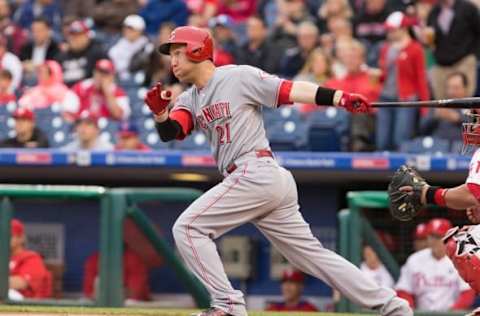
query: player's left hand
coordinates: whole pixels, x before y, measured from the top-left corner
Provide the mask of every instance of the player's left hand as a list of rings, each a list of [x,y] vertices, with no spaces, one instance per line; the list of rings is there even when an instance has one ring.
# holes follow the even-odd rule
[[[341,97],[338,103],[338,106],[345,108],[348,112],[355,113],[370,113],[371,109],[371,106],[367,99],[362,95],[359,94],[343,92]]]

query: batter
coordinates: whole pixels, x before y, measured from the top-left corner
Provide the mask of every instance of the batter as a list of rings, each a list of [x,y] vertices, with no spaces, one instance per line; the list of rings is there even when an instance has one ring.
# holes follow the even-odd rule
[[[367,277],[355,266],[337,254],[322,247],[321,243],[316,239],[299,211],[296,183],[291,173],[277,163],[270,149],[262,118],[262,106],[275,107],[294,102],[342,107],[351,112],[364,113],[370,111],[370,106],[363,96],[324,88],[311,83],[284,80],[253,67],[242,65],[231,65],[216,68],[213,62],[213,43],[210,34],[202,29],[188,26],[175,28],[168,41],[159,47],[160,53],[170,55],[173,72],[180,82],[193,84],[178,97],[170,111],[168,109],[171,93],[158,84],[148,92],[145,100],[154,115],[158,132],[163,141],[186,138],[194,129],[201,129],[208,138],[219,170],[226,177],[189,206],[176,221],[173,228],[175,242],[186,264],[208,289],[212,299],[211,308],[196,315],[203,316],[247,315],[244,297],[241,292],[233,288],[224,271],[214,240],[231,230],[248,222],[253,223],[274,245],[291,264],[302,271],[318,278],[337,289],[350,300],[365,307],[378,310],[381,315],[398,316],[408,316],[413,314],[406,301],[397,297],[393,290],[378,286],[373,280]]]

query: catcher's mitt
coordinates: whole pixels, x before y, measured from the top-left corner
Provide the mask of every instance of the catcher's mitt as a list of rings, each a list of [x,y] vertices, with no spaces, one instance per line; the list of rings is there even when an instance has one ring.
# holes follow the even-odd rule
[[[390,200],[390,204],[389,207],[391,215],[395,218],[401,221],[407,221],[412,219],[422,207],[421,198],[422,187],[427,184],[425,181],[414,168],[404,165],[402,165],[394,174],[388,186],[388,192]],[[412,188],[410,191],[400,191],[400,187],[408,186]]]

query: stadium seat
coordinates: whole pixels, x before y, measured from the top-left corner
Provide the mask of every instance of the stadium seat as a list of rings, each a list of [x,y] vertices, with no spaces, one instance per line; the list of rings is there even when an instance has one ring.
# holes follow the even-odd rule
[[[312,112],[307,120],[309,128],[308,133],[308,146],[311,151],[341,151],[347,147],[348,140],[350,119],[348,113],[343,110],[341,110],[334,108],[328,108],[325,110]]]
[[[295,121],[287,121],[283,122],[278,122],[270,126],[267,130],[267,136],[269,140],[271,147],[274,151],[293,151],[303,149],[305,148],[307,141],[306,137],[308,128],[303,122]]]
[[[66,121],[59,115],[51,119],[51,121],[46,124],[39,124],[39,128],[46,133],[49,140],[50,147],[61,147],[72,141],[73,137],[73,128],[72,124]]]
[[[424,153],[431,154],[441,154],[450,152],[450,145],[448,140],[441,139],[428,136],[424,137],[418,137],[414,139],[402,143],[400,147],[400,151],[405,153],[420,154]]]
[[[162,142],[159,137],[157,132],[155,130],[148,132],[144,132],[144,131],[140,133],[140,138],[142,142],[151,148],[155,150],[164,149],[168,149],[171,147],[170,143]]]
[[[265,124],[266,125],[273,125],[279,122],[293,121],[295,123],[304,121],[302,117],[298,110],[293,107],[289,106],[284,106],[277,109],[273,109],[265,106],[261,108]]]

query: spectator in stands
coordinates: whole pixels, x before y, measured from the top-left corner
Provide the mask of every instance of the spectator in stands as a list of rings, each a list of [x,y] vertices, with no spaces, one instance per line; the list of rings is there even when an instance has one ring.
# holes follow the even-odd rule
[[[334,18],[338,18],[350,20],[353,16],[353,12],[348,0],[325,0],[318,10],[319,25],[319,29],[321,33],[327,32],[328,26],[328,21]]]
[[[377,253],[373,249],[370,245],[365,245],[363,248],[363,261],[360,266],[361,271],[368,275],[375,280],[378,285],[389,288],[394,288],[394,281],[388,270],[387,270],[378,257]]]
[[[298,74],[294,78],[293,80],[306,81],[322,85],[331,78],[331,69],[330,58],[321,47],[317,47],[309,54],[302,68]]]
[[[223,14],[213,18],[209,21],[208,25],[211,31],[215,42],[214,61],[216,66],[220,66],[230,64],[234,64],[236,59],[237,45],[232,29],[233,25],[233,20],[228,16]]]
[[[289,78],[293,78],[300,71],[304,64],[308,56],[318,44],[318,38],[319,34],[318,29],[313,22],[306,21],[301,23],[298,27],[297,41],[297,45],[291,48],[286,51],[284,57],[282,58],[280,72],[283,76]]]
[[[245,22],[247,18],[254,14],[256,11],[256,6],[257,0],[238,0],[234,1],[228,0],[218,0],[218,14],[224,14],[228,16],[233,19],[236,24]],[[298,1],[294,0],[292,1]]]
[[[128,80],[132,78],[133,73],[131,69],[132,61],[138,58],[145,58],[140,56],[151,54],[154,50],[154,46],[144,34],[144,31],[146,26],[142,17],[138,15],[130,15],[125,18],[123,24],[122,37],[112,46],[108,52],[108,55],[114,64],[119,78],[122,80]]]
[[[12,116],[15,120],[15,137],[5,139],[0,142],[0,147],[7,148],[45,148],[49,147],[48,139],[44,133],[36,126],[35,118],[35,114],[31,110],[27,108],[19,108],[15,110]]]
[[[140,8],[139,4],[137,0],[105,0],[98,3],[95,8],[93,16],[96,28],[106,36],[116,36],[120,34],[124,25],[125,18],[129,15],[137,14]]]
[[[386,27],[384,22],[391,13],[386,0],[366,0],[364,8],[361,12],[354,17],[354,31],[355,37],[359,39],[367,48],[367,63],[371,66],[377,66],[380,49],[386,37],[387,32]]]
[[[465,73],[468,79],[469,85],[467,91],[468,97],[474,94],[476,87],[477,60],[475,56],[479,46],[480,36],[480,14],[478,8],[468,0],[439,0],[430,13],[428,20],[428,27],[424,31],[426,38],[434,40],[430,43],[433,44],[436,63],[432,70],[432,87],[435,98],[442,99],[446,96],[444,88],[446,79],[449,73],[459,71]]]
[[[427,223],[421,223],[416,226],[415,230],[414,235],[413,247],[415,252],[419,251],[423,249],[428,248],[428,242],[427,238],[428,236]]]
[[[15,12],[14,17],[14,21],[20,26],[25,29],[30,29],[32,24],[35,19],[39,17],[43,17],[48,20],[49,24],[51,25],[55,32],[59,32],[61,27],[62,15],[61,9],[57,4],[55,0],[27,0],[19,6]]]
[[[381,95],[381,100],[386,101],[429,100],[430,96],[427,79],[424,52],[422,46],[412,38],[409,32],[409,27],[415,23],[401,12],[397,11],[389,15],[385,23],[388,31],[388,43],[381,50],[379,63],[384,80]],[[398,108],[387,108],[378,110],[377,117],[377,150],[384,150],[398,149],[401,143],[413,137],[417,127],[417,117],[418,111],[414,109]]]
[[[127,120],[131,112],[128,98],[124,90],[115,83],[115,68],[112,62],[107,59],[102,59],[96,62],[93,77],[82,81],[73,86],[72,90],[76,93],[79,98],[80,102],[79,112],[88,111],[98,117],[104,117],[115,120]]]
[[[218,0],[185,0],[187,7],[191,14],[191,16],[195,16],[198,21],[199,25],[204,27],[207,26],[209,20],[217,14],[218,10]]]
[[[59,0],[59,4],[64,17],[70,16],[83,19],[90,17],[94,15],[95,7],[97,0]]]
[[[92,76],[95,64],[99,59],[105,58],[106,55],[101,44],[92,38],[90,30],[84,21],[77,20],[68,25],[67,44],[65,50],[60,53],[56,58],[62,66],[64,76],[64,80],[67,85],[71,86],[80,81]]]
[[[114,150],[126,150],[145,151],[149,151],[151,150],[147,145],[143,144],[139,136],[138,128],[132,123],[125,121],[121,125],[119,130],[117,134],[117,143]]]
[[[77,117],[75,124],[75,139],[70,143],[61,148],[64,150],[69,151],[89,150],[92,151],[109,151],[114,149],[114,146],[110,142],[105,140],[100,137],[100,129],[98,126],[98,117],[91,113],[87,111],[82,111]]]
[[[125,245],[123,255],[123,279],[125,298],[127,299],[139,301],[146,301],[150,299],[150,293],[148,281],[148,269],[145,262],[143,260],[133,249]],[[99,253],[97,252],[88,257],[84,265],[83,288],[83,293],[87,298],[94,299],[96,298],[98,288],[99,260]]]
[[[183,0],[148,0],[147,4],[141,9],[139,14],[143,17],[147,25],[146,31],[148,35],[155,35],[159,29],[162,24],[166,22],[172,22],[176,25],[185,25],[189,14],[186,4]]]
[[[52,278],[51,274],[47,269],[40,255],[34,251],[26,249],[25,229],[23,223],[16,219],[11,219],[11,226],[10,255],[9,270],[9,297],[13,299],[33,298],[38,299],[47,298],[51,296],[52,290]]]
[[[7,42],[6,37],[0,36],[0,69],[5,69],[9,71],[12,75],[12,80],[10,88],[9,88],[11,92],[15,92],[17,88],[19,88],[22,78],[22,66],[21,62],[17,56],[7,50]]]
[[[401,269],[400,277],[396,285],[397,294],[408,301],[412,307],[426,311],[437,311],[460,310],[468,309],[473,303],[475,296],[475,292],[462,279],[458,274],[452,263],[446,254],[446,250],[442,238],[447,231],[451,228],[451,224],[447,219],[435,218],[428,222],[427,226],[429,247],[425,249],[418,251],[409,256],[405,264]]]
[[[78,112],[80,104],[78,96],[63,83],[63,76],[61,67],[58,62],[52,60],[48,60],[38,67],[37,72],[38,84],[32,88],[27,90],[19,100],[19,105],[22,107],[26,107],[32,109],[40,109],[48,107],[55,103],[59,104],[64,117],[69,120],[73,120],[73,116]]]
[[[133,72],[141,71],[145,73],[145,78],[143,85],[148,87],[157,82],[160,81],[166,84],[170,84],[178,81],[173,75],[170,65],[169,56],[159,54],[155,49],[149,54],[141,54],[132,59],[130,66],[130,70]],[[175,28],[174,24],[167,22],[161,26],[155,41],[154,46],[157,46],[167,41],[171,33]]]
[[[314,21],[308,11],[303,0],[293,0],[291,1],[277,1],[277,12],[275,24],[272,31],[271,37],[275,44],[279,46],[281,51],[283,51],[289,48],[294,47],[297,43],[297,29],[300,23],[307,21]]]
[[[436,109],[430,109],[427,116],[422,119],[420,127],[420,133],[424,135],[429,135],[438,138],[445,139],[451,142],[451,144],[462,140],[462,124],[465,120],[465,116],[461,109],[434,108]],[[458,72],[453,72],[447,76],[445,89],[447,98],[463,98],[468,96],[468,78],[464,73]]]
[[[325,83],[325,86],[334,89],[341,89],[353,93],[359,93],[365,96],[371,102],[377,101],[379,96],[380,88],[379,83],[372,79],[365,64],[366,51],[364,46],[358,40],[351,40],[348,45],[343,48],[343,52],[345,60],[346,74],[342,79],[331,79]],[[370,151],[374,150],[375,120],[373,114],[359,114],[351,117],[350,140],[350,149],[353,151]]]
[[[282,52],[280,50],[268,37],[268,31],[264,21],[258,16],[254,15],[247,20],[246,27],[247,41],[242,46],[238,48],[237,55],[237,64],[245,64],[261,68],[267,72],[275,74],[278,73],[278,69]]]
[[[283,300],[282,302],[273,303],[269,305],[266,309],[268,311],[319,311],[316,307],[307,301],[302,300],[302,296],[304,284],[304,277],[303,273],[297,270],[288,269],[283,272],[282,278],[281,289]]]
[[[0,0],[0,35],[3,35],[7,40],[8,45],[7,46],[9,51],[13,52],[14,54],[18,55],[22,46],[26,41],[28,36],[28,32],[12,21],[11,16],[11,9],[10,4],[8,0]]]
[[[11,72],[6,69],[1,69],[0,72],[0,106],[5,105],[11,102],[15,102],[16,98],[15,94],[11,92],[10,88],[12,81],[13,78]]]
[[[57,43],[53,38],[53,34],[50,26],[48,20],[42,17],[38,17],[32,22],[31,29],[32,39],[22,46],[19,57],[23,65],[24,75],[27,76],[33,77],[36,71],[36,67],[43,64],[47,60],[51,60],[55,58],[59,52]]]

